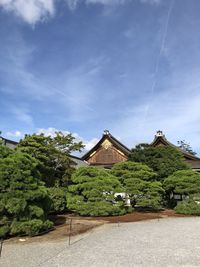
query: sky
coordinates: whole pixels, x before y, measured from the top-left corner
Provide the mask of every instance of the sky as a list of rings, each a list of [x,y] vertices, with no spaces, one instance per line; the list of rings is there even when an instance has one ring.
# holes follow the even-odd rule
[[[177,140],[186,140],[200,156],[200,4],[200,0],[0,0],[0,129],[4,137],[14,140],[18,140],[23,137],[25,133],[41,133],[52,134],[57,130],[73,133],[77,139],[83,140],[86,146],[86,150],[91,148],[102,135],[103,131],[107,129],[117,138],[126,145],[131,148],[139,143],[152,141],[157,130],[162,130],[170,142],[177,144]]]

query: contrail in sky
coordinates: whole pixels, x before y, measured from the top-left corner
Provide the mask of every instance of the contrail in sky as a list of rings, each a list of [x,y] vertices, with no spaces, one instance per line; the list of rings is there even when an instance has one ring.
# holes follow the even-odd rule
[[[165,45],[168,31],[169,23],[172,11],[174,4],[174,0],[171,0],[170,4],[169,5],[166,21],[165,26],[163,30],[162,40],[160,49],[156,63],[155,68],[154,76],[154,80],[151,88],[150,95],[150,101],[146,108],[145,113],[143,124],[142,126],[144,125],[147,118],[150,107],[150,103],[153,97],[157,83],[157,76],[160,64],[160,61]]]
[[[151,92],[152,96],[155,90],[157,74],[159,69],[160,61],[161,56],[165,46],[168,30],[169,23],[171,15],[172,9],[174,4],[174,0],[171,0],[168,11],[166,22],[163,32],[163,36],[161,45],[159,53],[156,64],[155,68],[154,77],[154,81],[152,85]]]

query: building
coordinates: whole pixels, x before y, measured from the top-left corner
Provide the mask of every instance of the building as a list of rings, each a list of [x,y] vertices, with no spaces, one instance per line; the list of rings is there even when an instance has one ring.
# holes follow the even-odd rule
[[[112,136],[108,130],[105,130],[102,137],[98,143],[89,151],[82,157],[82,160],[88,162],[90,166],[96,166],[106,168],[110,168],[116,163],[126,161],[130,152],[130,150],[118,140],[113,136]]]
[[[118,140],[107,130],[105,130],[102,137],[96,145],[81,158],[71,155],[70,156],[71,160],[75,163],[75,167],[77,168],[81,166],[95,166],[109,169],[116,163],[126,161],[128,160],[128,156],[131,150],[124,145]],[[176,146],[167,140],[165,136],[162,131],[157,131],[153,141],[150,145],[155,147],[158,146],[172,146],[180,150],[184,157],[186,161],[193,170],[200,172],[200,158],[185,151]],[[0,138],[4,145],[14,149],[18,143],[14,141],[1,137]]]
[[[98,143],[89,151],[82,157],[82,160],[86,161],[91,166],[96,166],[106,168],[111,168],[115,163],[120,162],[126,161],[130,152],[130,149],[128,148],[119,141],[113,136],[112,136],[108,130],[105,130],[102,137]],[[157,132],[153,141],[150,145],[155,147],[158,146],[172,146],[180,150],[184,157],[186,161],[191,167],[193,170],[198,171],[200,172],[200,158],[197,157],[185,151],[174,145],[166,139],[165,135],[161,131],[157,131]]]
[[[4,145],[8,147],[13,149],[17,146],[18,142],[7,139],[0,136],[0,140],[3,144]]]

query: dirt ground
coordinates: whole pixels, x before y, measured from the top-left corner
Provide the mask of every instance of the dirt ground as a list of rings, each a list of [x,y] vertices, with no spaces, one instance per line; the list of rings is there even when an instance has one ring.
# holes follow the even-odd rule
[[[24,242],[24,243],[49,241],[53,241],[61,239],[65,239],[69,237],[69,235],[74,236],[88,231],[103,224],[108,223],[119,223],[134,222],[146,220],[156,219],[160,219],[168,217],[185,217],[184,215],[180,215],[176,214],[173,210],[165,210],[160,212],[135,212],[121,216],[99,217],[83,217],[72,214],[55,215],[50,216],[50,220],[54,221],[55,226],[53,230],[49,232],[39,236],[31,237],[24,237],[18,238],[20,237],[11,238],[5,241],[7,243],[13,243]]]
[[[155,212],[135,212],[121,216],[100,217],[87,217],[88,220],[102,220],[111,223],[118,223],[123,222],[121,223],[129,222],[144,221],[142,220],[156,219],[170,217],[185,217],[185,215],[177,214],[173,211],[175,210],[163,210],[165,211]]]

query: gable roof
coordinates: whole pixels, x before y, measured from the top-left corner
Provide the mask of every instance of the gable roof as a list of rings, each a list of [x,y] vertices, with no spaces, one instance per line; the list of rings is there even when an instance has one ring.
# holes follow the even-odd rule
[[[152,146],[156,146],[161,143],[162,144],[166,146],[170,145],[171,146],[175,147],[177,149],[181,152],[182,152],[186,159],[187,158],[189,160],[195,160],[199,161],[200,159],[196,156],[190,153],[185,151],[177,146],[176,146],[167,140],[165,136],[162,131],[157,131],[157,132],[153,141],[150,145]]]
[[[106,139],[110,141],[115,147],[121,151],[126,155],[128,156],[130,152],[130,149],[128,148],[124,145],[118,140],[113,136],[112,136],[108,130],[105,130],[102,137],[98,143],[90,150],[84,155],[83,154],[82,160],[84,160],[88,159],[91,154],[98,149],[101,145]]]
[[[0,140],[2,140],[4,145],[7,146],[12,145],[12,147],[16,147],[18,143],[18,142],[4,138],[5,137],[0,136]]]

